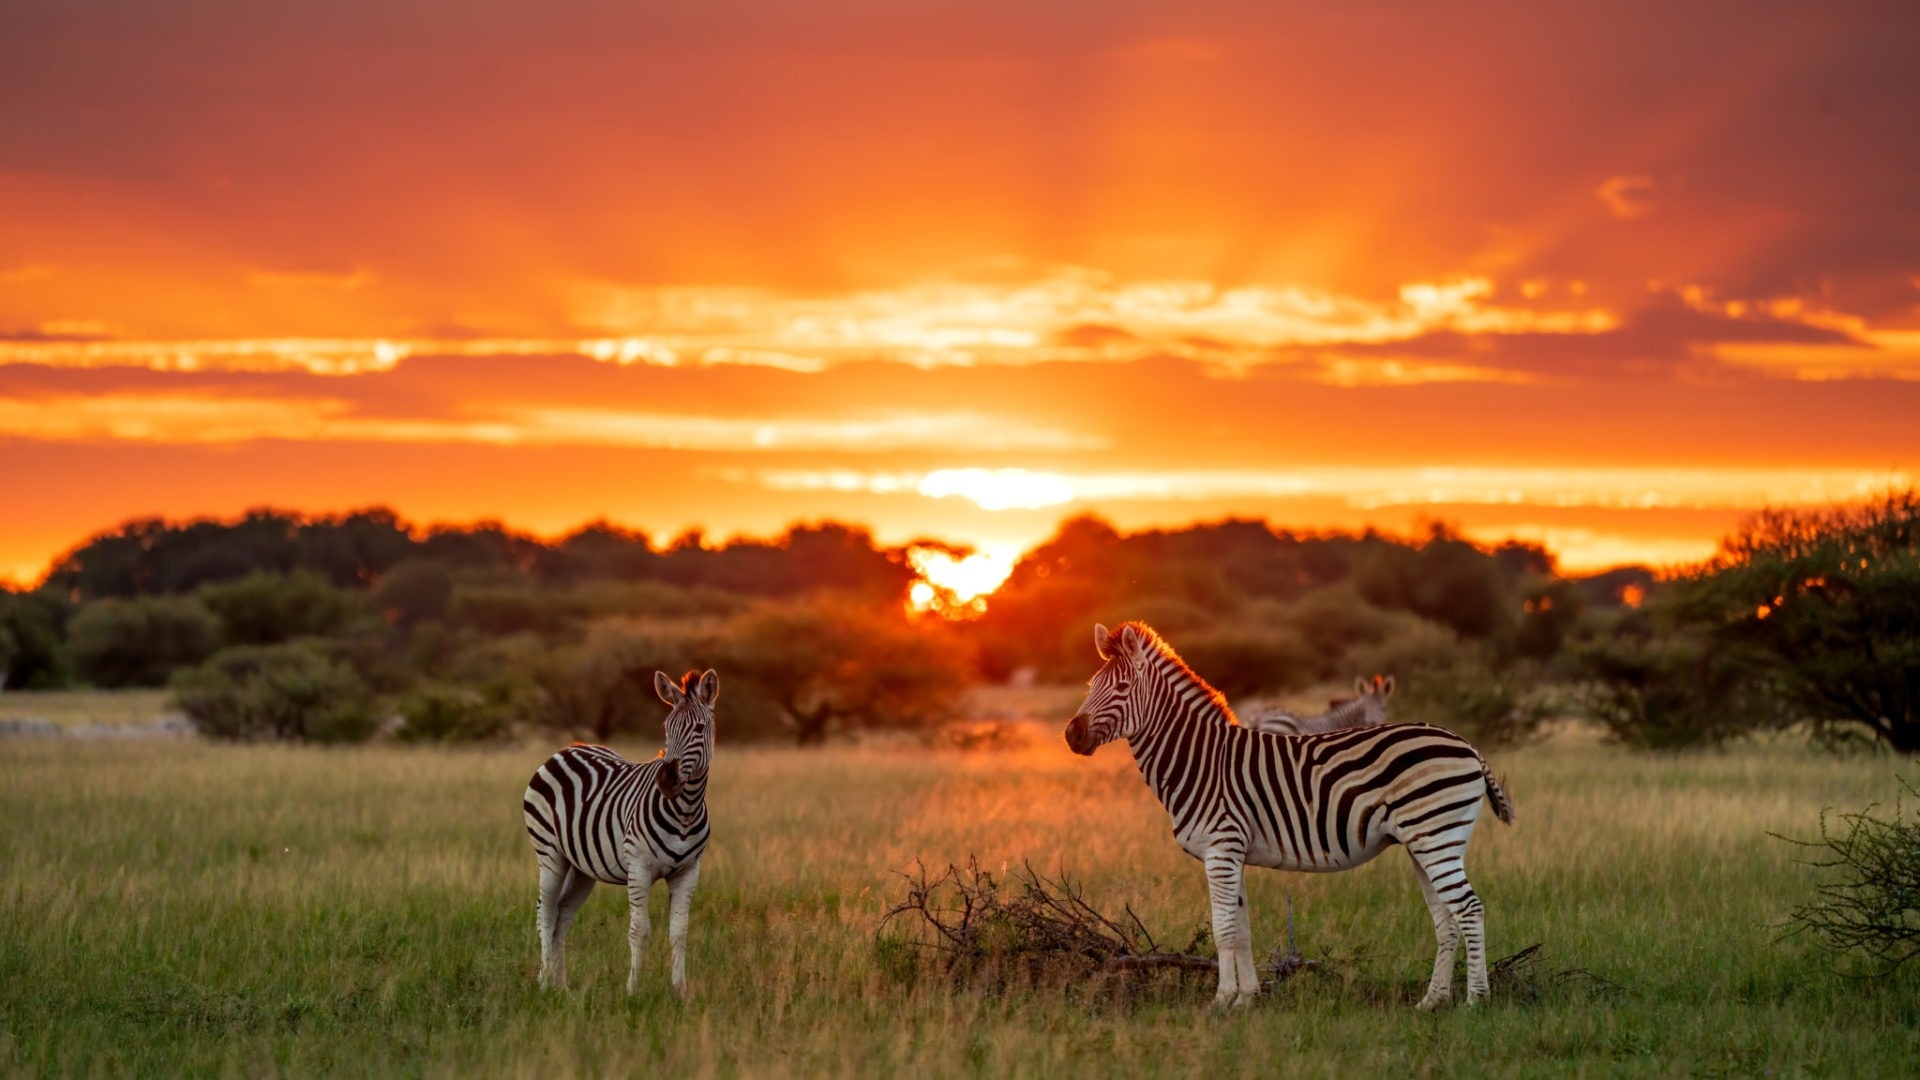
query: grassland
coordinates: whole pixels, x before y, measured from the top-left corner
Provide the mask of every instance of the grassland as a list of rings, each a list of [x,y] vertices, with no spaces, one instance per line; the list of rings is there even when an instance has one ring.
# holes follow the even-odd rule
[[[1912,1075],[1920,1058],[1920,971],[1872,982],[1842,978],[1803,941],[1777,941],[1776,924],[1809,893],[1809,873],[1769,831],[1810,834],[1822,810],[1893,798],[1897,763],[1775,747],[1691,757],[1632,756],[1576,734],[1492,757],[1514,792],[1519,822],[1509,829],[1483,816],[1470,861],[1496,957],[1540,941],[1549,967],[1583,967],[1619,985],[1605,994],[1578,980],[1433,1016],[1410,1009],[1431,963],[1432,937],[1409,867],[1397,854],[1339,876],[1252,874],[1253,921],[1261,953],[1279,938],[1289,893],[1303,950],[1333,957],[1333,974],[1299,977],[1238,1015],[1210,1013],[1211,977],[1159,974],[1126,994],[1074,982],[990,986],[943,977],[875,947],[876,928],[908,865],[962,858],[1072,872],[1101,906],[1128,904],[1165,939],[1183,940],[1205,918],[1204,886],[1120,746],[1077,760],[1050,733],[1024,750],[967,754],[914,747],[738,748],[723,743],[711,789],[716,830],[694,906],[688,1003],[669,994],[660,932],[643,994],[625,996],[624,897],[601,888],[575,928],[570,991],[535,988],[534,869],[519,819],[520,790],[547,748],[479,749],[223,747],[190,740],[0,740],[0,1071],[10,1074],[701,1075],[1179,1076]],[[655,893],[655,927],[664,930],[664,894]]]

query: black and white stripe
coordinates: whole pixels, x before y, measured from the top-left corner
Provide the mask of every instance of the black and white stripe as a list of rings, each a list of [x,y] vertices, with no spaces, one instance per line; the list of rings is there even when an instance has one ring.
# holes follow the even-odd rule
[[[1419,723],[1353,728],[1306,736],[1268,735],[1237,724],[1222,697],[1189,669],[1150,628],[1131,622],[1112,634],[1096,626],[1096,645],[1105,663],[1091,681],[1087,700],[1065,731],[1070,748],[1083,755],[1116,738],[1126,739],[1146,782],[1169,812],[1176,841],[1206,866],[1220,969],[1218,1004],[1246,1004],[1258,990],[1244,890],[1246,864],[1321,873],[1353,868],[1398,843],[1411,855],[1434,925],[1438,945],[1434,971],[1421,1008],[1432,1008],[1450,999],[1455,946],[1463,937],[1467,951],[1469,1004],[1487,993],[1482,906],[1467,880],[1463,856],[1484,797],[1502,821],[1512,822],[1512,804],[1478,752],[1452,732]]]
[[[1349,727],[1377,726],[1386,723],[1386,705],[1395,688],[1394,677],[1376,675],[1369,679],[1362,677],[1355,680],[1355,697],[1332,700],[1327,710],[1319,714],[1301,714],[1277,707],[1266,708],[1238,718],[1241,724],[1253,730],[1274,734],[1298,735],[1313,734]]]
[[[668,882],[673,987],[685,994],[685,950],[692,892],[698,880],[700,857],[711,833],[705,797],[715,731],[713,708],[717,695],[717,675],[710,670],[700,675],[690,672],[677,684],[663,673],[655,673],[655,690],[671,707],[666,720],[666,747],[660,757],[636,763],[605,747],[576,743],[551,756],[534,774],[522,798],[525,820],[540,868],[540,896],[537,919],[542,955],[541,984],[563,988],[566,981],[565,940],[572,921],[597,882],[626,886],[629,900],[630,993],[637,990],[640,962],[650,931],[646,896],[656,881]]]

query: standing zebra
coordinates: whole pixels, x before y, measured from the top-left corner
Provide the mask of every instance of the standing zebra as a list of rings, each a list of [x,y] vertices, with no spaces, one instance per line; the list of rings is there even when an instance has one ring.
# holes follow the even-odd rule
[[[1096,625],[1094,644],[1104,664],[1091,680],[1086,701],[1064,731],[1069,748],[1084,756],[1117,737],[1126,739],[1145,780],[1169,812],[1176,842],[1206,865],[1219,963],[1218,1005],[1250,1003],[1258,989],[1243,885],[1246,864],[1323,873],[1357,867],[1396,843],[1408,848],[1439,942],[1432,978],[1419,1007],[1427,1010],[1450,1000],[1456,942],[1466,938],[1469,1005],[1487,995],[1482,906],[1467,881],[1464,854],[1483,796],[1503,823],[1512,821],[1511,802],[1477,751],[1451,732],[1418,723],[1348,729],[1313,735],[1275,737],[1235,724],[1223,697],[1193,671],[1145,624],[1127,623],[1112,633]]]
[[[655,691],[669,706],[663,756],[635,763],[603,746],[575,743],[550,757],[532,776],[523,798],[525,821],[541,870],[537,920],[541,949],[541,984],[564,988],[566,980],[565,941],[571,924],[596,882],[627,886],[631,960],[627,991],[637,992],[641,959],[649,936],[648,893],[655,882],[665,878],[669,889],[673,989],[685,997],[685,953],[691,898],[710,831],[705,796],[715,733],[716,672],[687,673],[677,686],[664,672],[655,672]]]
[[[1370,680],[1361,676],[1355,680],[1356,697],[1332,700],[1326,712],[1311,716],[1301,715],[1282,708],[1269,708],[1242,718],[1239,723],[1253,730],[1274,734],[1295,735],[1314,734],[1343,728],[1377,726],[1386,723],[1386,705],[1395,688],[1394,677],[1374,675]]]

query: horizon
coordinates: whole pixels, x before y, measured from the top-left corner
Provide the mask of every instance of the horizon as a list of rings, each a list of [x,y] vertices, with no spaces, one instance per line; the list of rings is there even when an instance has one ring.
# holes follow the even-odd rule
[[[1912,132],[1920,12],[1880,0],[1797,8],[1627,3],[1586,11],[1501,2],[1445,9],[1400,1],[1354,9],[1212,1],[1134,7],[830,3],[554,9],[532,18],[504,0],[414,0],[348,8],[302,0],[242,11],[213,0],[180,0],[157,12],[48,6],[11,13],[0,62],[0,243],[0,580],[31,581],[81,539],[134,517],[230,517],[264,504],[316,515],[386,505],[410,521],[502,523],[544,538],[595,520],[642,524],[650,536],[767,537],[809,519],[854,523],[892,547],[925,537],[992,552],[1003,563],[1083,513],[1130,533],[1242,516],[1294,531],[1413,531],[1438,520],[1483,546],[1510,538],[1547,547],[1567,572],[1698,562],[1752,512],[1856,501],[1920,478],[1920,141]]]

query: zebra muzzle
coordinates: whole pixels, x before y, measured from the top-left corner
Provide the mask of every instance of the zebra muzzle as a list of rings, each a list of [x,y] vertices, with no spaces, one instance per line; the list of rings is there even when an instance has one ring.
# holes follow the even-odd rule
[[[1076,754],[1084,756],[1091,755],[1096,747],[1084,714],[1080,714],[1071,719],[1063,732],[1069,749]]]

